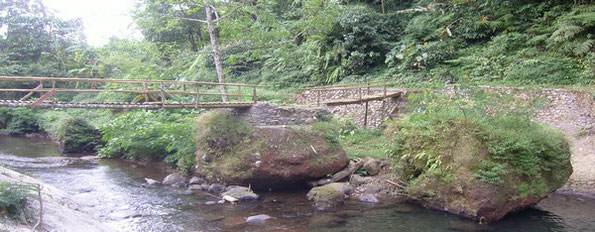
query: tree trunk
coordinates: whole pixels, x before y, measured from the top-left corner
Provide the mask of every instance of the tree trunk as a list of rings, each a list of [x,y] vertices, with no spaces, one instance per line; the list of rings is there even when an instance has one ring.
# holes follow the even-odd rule
[[[207,0],[204,0],[205,4],[206,18],[209,35],[212,48],[213,52],[214,61],[218,78],[219,83],[225,83],[225,78],[222,65],[219,54],[218,39],[215,33],[215,28],[213,24],[213,20],[212,9]],[[224,85],[220,85],[220,89],[222,96],[222,101],[227,102],[228,100],[226,87]]]

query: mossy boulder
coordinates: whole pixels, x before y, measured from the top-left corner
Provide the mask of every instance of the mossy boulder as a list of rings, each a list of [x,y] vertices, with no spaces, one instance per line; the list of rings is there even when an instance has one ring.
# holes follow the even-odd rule
[[[316,209],[321,210],[328,210],[340,205],[344,203],[344,201],[347,197],[353,190],[348,184],[344,183],[332,183],[329,184],[313,188],[308,192],[307,197],[313,204]]]
[[[535,204],[565,184],[572,171],[568,142],[561,133],[521,117],[488,117],[484,118],[454,117],[423,117],[419,115],[410,115],[388,126],[386,133],[390,140],[394,162],[394,169],[403,179],[408,180],[407,192],[411,200],[429,208],[445,211],[481,222],[489,222],[499,220],[510,212],[518,211]]]
[[[94,152],[96,148],[101,142],[101,136],[100,131],[95,128],[84,120],[85,119],[68,117],[61,120],[58,124],[57,128],[52,135],[55,140],[59,142],[59,148],[62,153],[71,153]]]
[[[332,174],[344,168],[348,163],[348,159],[340,146],[321,133],[308,126],[276,127],[253,127],[224,111],[211,111],[200,116],[197,120],[198,130],[196,159],[197,163],[196,172],[210,181],[246,186],[250,185],[256,189],[285,188],[290,187]]]

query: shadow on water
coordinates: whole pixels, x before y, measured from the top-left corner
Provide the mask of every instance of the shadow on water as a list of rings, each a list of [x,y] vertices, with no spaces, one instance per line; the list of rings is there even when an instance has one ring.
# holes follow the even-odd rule
[[[145,177],[160,180],[167,174],[164,168],[147,167],[120,160],[102,160],[98,162],[63,162],[57,149],[52,142],[40,139],[29,139],[0,136],[0,163],[16,170],[30,174],[71,194],[75,200],[93,209],[99,219],[121,231],[275,231],[279,230],[304,231],[466,231],[595,231],[595,201],[571,199],[554,195],[543,201],[536,207],[508,216],[499,222],[488,225],[483,225],[441,212],[428,210],[414,205],[393,203],[376,205],[370,205],[349,201],[341,208],[332,212],[315,211],[305,197],[307,191],[297,191],[277,193],[261,193],[261,200],[255,203],[204,205],[208,201],[219,200],[210,195],[202,193],[187,195],[183,189],[176,189],[164,186],[152,187],[143,187]],[[266,214],[275,218],[261,224],[251,225],[245,224],[245,218],[256,214]]]

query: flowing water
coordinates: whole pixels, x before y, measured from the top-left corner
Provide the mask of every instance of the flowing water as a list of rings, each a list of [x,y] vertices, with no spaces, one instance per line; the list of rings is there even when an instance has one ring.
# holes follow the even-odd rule
[[[307,192],[269,193],[261,193],[261,201],[252,203],[205,205],[207,201],[217,200],[212,196],[204,193],[185,194],[183,189],[177,189],[165,186],[153,187],[143,187],[145,177],[161,180],[166,174],[163,168],[148,168],[123,161],[113,160],[70,162],[61,158],[55,144],[47,140],[18,138],[0,135],[0,163],[17,171],[31,175],[63,190],[72,195],[75,200],[88,206],[95,211],[100,220],[120,231],[276,231],[280,230],[299,231],[461,231],[595,231],[595,200],[576,199],[554,194],[540,203],[535,207],[509,216],[498,222],[487,225],[481,225],[449,214],[424,209],[415,205],[391,203],[375,205],[369,205],[350,201],[335,212],[320,212],[313,210],[305,196]],[[275,218],[261,224],[251,225],[244,223],[246,217],[259,214],[266,214]]]

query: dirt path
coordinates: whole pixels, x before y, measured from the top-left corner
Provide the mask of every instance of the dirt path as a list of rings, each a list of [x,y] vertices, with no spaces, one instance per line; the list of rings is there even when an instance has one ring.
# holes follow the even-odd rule
[[[555,89],[546,89],[541,92],[552,101],[537,113],[537,119],[546,124],[562,131],[567,137],[571,143],[572,163],[574,171],[566,185],[558,191],[564,193],[582,195],[595,198],[595,100],[592,93],[569,90]]]

